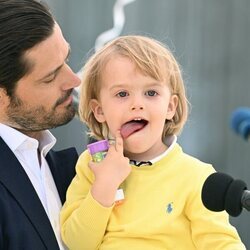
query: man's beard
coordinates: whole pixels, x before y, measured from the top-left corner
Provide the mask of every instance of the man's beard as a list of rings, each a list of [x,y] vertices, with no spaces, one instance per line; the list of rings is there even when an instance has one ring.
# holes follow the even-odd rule
[[[71,95],[72,91],[68,91],[66,95],[61,98],[57,100],[53,107],[48,112],[43,105],[31,108],[24,105],[22,101],[18,97],[14,95],[10,97],[10,103],[7,109],[7,114],[9,125],[17,129],[25,131],[39,131],[53,128],[64,125],[73,119],[76,111],[72,103],[64,107],[64,113],[62,110],[59,114],[57,111],[57,107],[61,104]]]

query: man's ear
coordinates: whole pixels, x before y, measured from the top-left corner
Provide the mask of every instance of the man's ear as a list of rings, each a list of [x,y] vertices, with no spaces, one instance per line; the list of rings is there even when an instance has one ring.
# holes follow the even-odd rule
[[[178,103],[178,96],[176,95],[172,95],[170,98],[169,105],[168,103],[168,108],[166,118],[167,120],[171,120],[174,117]]]
[[[3,106],[6,101],[7,97],[6,99],[7,96],[6,91],[5,89],[0,87],[0,105],[2,105]]]
[[[90,102],[90,107],[95,117],[98,122],[102,123],[106,121],[105,118],[104,114],[102,110],[102,108],[98,100],[94,99],[93,98]]]

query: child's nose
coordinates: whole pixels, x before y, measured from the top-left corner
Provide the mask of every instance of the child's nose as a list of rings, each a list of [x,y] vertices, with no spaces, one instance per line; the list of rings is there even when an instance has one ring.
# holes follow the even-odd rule
[[[142,110],[144,109],[144,105],[143,101],[141,97],[135,96],[133,99],[131,106],[131,110]]]
[[[132,110],[138,110],[136,109],[140,110],[143,110],[143,106],[134,106],[133,105]]]

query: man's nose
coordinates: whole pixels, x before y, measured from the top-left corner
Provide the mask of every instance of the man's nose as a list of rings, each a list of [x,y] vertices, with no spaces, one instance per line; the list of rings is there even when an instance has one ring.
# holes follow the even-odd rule
[[[71,68],[67,65],[66,72],[64,77],[66,78],[64,78],[65,84],[63,86],[64,90],[70,89],[78,87],[81,83],[81,79],[77,76],[77,74],[73,72]]]

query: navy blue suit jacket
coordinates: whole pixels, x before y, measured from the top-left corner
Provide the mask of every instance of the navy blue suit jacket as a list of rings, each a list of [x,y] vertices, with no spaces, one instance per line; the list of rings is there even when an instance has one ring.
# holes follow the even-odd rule
[[[0,249],[9,250],[43,250],[47,249],[52,250],[59,250],[59,248],[52,227],[41,202],[23,168],[13,153],[0,136]],[[75,174],[75,167],[78,156],[76,151],[73,147],[59,152],[50,151],[46,158],[50,167],[62,204],[65,202],[66,190]]]

